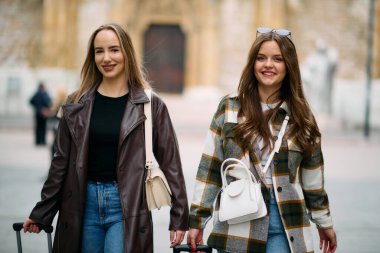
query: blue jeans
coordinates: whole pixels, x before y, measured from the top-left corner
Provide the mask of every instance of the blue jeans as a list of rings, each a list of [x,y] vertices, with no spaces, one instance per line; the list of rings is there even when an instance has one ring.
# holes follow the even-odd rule
[[[269,227],[267,244],[266,253],[290,253],[289,245],[285,231],[282,222],[278,208],[273,188],[270,188],[270,198],[269,223]]]
[[[82,240],[82,253],[122,253],[123,251],[124,236],[123,217],[118,187],[116,182],[103,183],[95,182],[88,182],[87,187],[87,195],[84,214]]]

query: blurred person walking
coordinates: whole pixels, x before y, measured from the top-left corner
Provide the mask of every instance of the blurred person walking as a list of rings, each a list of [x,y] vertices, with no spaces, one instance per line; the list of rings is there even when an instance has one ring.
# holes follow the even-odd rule
[[[29,102],[34,108],[34,115],[35,123],[34,121],[35,137],[35,145],[46,145],[46,136],[47,120],[50,114],[51,99],[45,88],[44,83],[40,82],[37,90],[31,98]]]
[[[271,253],[314,252],[310,220],[317,225],[320,238],[320,248],[325,252],[336,252],[337,241],[332,221],[327,193],[324,188],[324,165],[321,147],[321,133],[304,95],[296,49],[291,39],[291,32],[284,29],[258,28],[257,36],[250,50],[247,63],[243,71],[237,92],[226,96],[222,99],[213,118],[197,173],[193,200],[191,204],[189,224],[190,228],[187,239],[194,251],[196,244],[203,244],[203,230],[214,212],[214,222],[213,229],[206,243],[221,253],[230,252],[237,253],[254,252]],[[222,185],[220,166],[226,158],[235,158],[245,163],[253,174],[261,183],[261,187],[268,213],[264,217],[237,224],[219,221],[219,201],[214,208],[213,203],[218,198]],[[243,177],[235,167],[228,175],[228,183]],[[285,130],[283,140],[280,132],[281,128]],[[267,160],[269,169],[265,172],[262,168],[266,168]]]
[[[144,122],[146,118],[143,105],[151,100],[146,96],[144,89],[149,87],[137,62],[134,49],[129,35],[118,24],[107,24],[100,27],[94,31],[89,40],[88,51],[81,73],[82,80],[79,89],[69,97],[67,103],[62,106],[63,115],[60,121],[54,146],[55,150],[48,177],[42,189],[42,197],[24,223],[24,232],[40,232],[36,223],[51,224],[55,215],[59,211],[53,248],[54,252],[79,252],[90,253],[103,252],[146,253],[153,252],[153,226],[152,215],[148,208],[144,189],[146,175],[145,158]],[[172,204],[170,212],[170,247],[180,244],[188,227],[188,204],[177,140],[166,105],[158,95],[154,93],[151,98],[153,130],[153,151],[157,160],[169,183],[172,193]]]

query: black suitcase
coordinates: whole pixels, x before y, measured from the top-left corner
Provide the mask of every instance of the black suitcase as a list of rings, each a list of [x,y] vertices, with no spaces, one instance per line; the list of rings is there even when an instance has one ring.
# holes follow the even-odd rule
[[[18,253],[22,253],[22,248],[20,231],[23,229],[23,222],[13,223],[13,230],[16,231]],[[53,231],[53,227],[40,224],[38,224],[38,225],[40,229],[45,231],[47,235],[48,245],[48,252],[51,253],[52,253],[52,239],[51,234]]]
[[[173,253],[187,252],[191,252],[191,245],[185,244],[180,244],[182,245],[178,245],[173,248]],[[202,251],[206,253],[212,253],[212,248],[206,245],[197,245],[196,250],[197,251]]]

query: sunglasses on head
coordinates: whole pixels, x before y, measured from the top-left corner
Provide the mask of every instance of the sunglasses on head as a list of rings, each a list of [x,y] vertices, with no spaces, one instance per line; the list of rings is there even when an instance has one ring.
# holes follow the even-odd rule
[[[264,27],[259,27],[258,29],[257,27],[256,38],[260,36],[261,34],[272,33],[276,33],[277,35],[289,37],[287,38],[291,39],[291,31],[284,29],[275,29]]]

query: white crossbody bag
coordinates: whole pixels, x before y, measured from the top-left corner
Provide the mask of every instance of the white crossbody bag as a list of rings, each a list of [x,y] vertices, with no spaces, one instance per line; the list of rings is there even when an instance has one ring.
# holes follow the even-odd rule
[[[256,179],[245,163],[235,158],[228,158],[223,161],[221,168],[222,188],[221,192],[219,212],[219,221],[227,221],[228,224],[235,224],[245,222],[263,217],[267,214],[267,209],[261,191],[261,182]],[[283,122],[276,142],[263,170],[264,175],[269,167],[275,153],[278,153],[280,148],[287,124],[289,120],[289,116],[286,116]],[[240,168],[245,172],[245,176],[229,183],[227,181],[227,171],[235,168]]]
[[[152,116],[151,103],[152,102],[144,103],[144,112],[147,118],[145,122],[145,136],[146,156],[146,160],[145,167],[147,171],[147,174],[145,182],[146,196],[148,206],[148,210],[159,209],[164,206],[171,206],[171,190],[168,183],[166,178],[163,172],[160,168],[154,157],[153,151],[152,140],[153,139],[152,132]],[[145,89],[145,92],[151,102],[151,94],[151,89]]]

